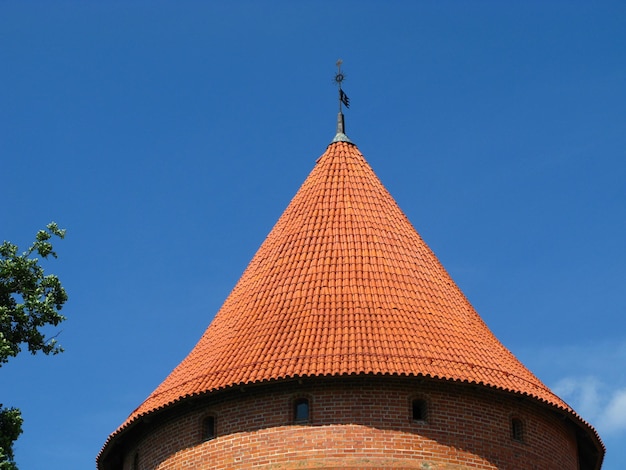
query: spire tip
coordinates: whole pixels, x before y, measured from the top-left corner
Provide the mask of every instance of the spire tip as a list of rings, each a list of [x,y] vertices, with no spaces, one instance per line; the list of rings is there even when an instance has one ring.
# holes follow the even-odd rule
[[[349,108],[349,99],[346,93],[342,89],[342,83],[345,79],[345,76],[341,69],[343,62],[341,58],[336,61],[337,71],[334,79],[339,91],[339,110],[337,120],[337,130],[336,135],[332,142],[345,142],[352,143],[349,138],[345,134],[345,125],[344,116],[342,110],[342,103],[347,108]]]

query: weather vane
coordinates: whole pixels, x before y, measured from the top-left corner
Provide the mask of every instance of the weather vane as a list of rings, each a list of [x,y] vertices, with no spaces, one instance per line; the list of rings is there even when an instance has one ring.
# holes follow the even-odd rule
[[[335,83],[337,84],[339,91],[339,112],[342,113],[342,103],[349,109],[349,98],[342,89],[342,82],[344,81],[345,77],[344,73],[341,70],[341,66],[343,62],[340,58],[336,63],[338,71],[335,75]]]

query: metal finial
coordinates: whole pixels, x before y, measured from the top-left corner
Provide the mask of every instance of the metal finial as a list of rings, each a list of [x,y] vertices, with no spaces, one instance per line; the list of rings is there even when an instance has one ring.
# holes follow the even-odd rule
[[[335,75],[335,83],[337,84],[339,93],[339,112],[342,113],[342,103],[349,109],[349,98],[342,89],[342,83],[345,79],[345,76],[341,69],[341,66],[343,62],[341,58],[336,62],[337,68],[337,72]]]
[[[349,98],[342,89],[342,83],[345,78],[345,76],[341,69],[342,59],[336,61],[337,68],[337,72],[334,79],[339,91],[339,111],[337,121],[337,132],[333,142],[337,142],[339,141],[352,143],[345,134],[345,129],[344,116],[342,110],[342,104],[349,108]]]

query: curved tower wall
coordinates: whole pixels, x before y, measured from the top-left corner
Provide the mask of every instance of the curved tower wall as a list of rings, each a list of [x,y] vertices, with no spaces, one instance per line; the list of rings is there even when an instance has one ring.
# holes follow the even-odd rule
[[[311,379],[239,388],[179,404],[167,413],[157,416],[125,444],[123,469],[219,469],[256,467],[277,469],[332,468],[503,469],[544,469],[579,470],[575,428],[550,408],[535,400],[470,385],[438,381],[383,377]],[[294,423],[294,402],[301,398],[309,399],[310,417],[307,423]],[[206,440],[203,435],[203,424],[209,415],[214,418],[216,437]],[[412,400],[420,400],[426,406],[423,420],[413,420]],[[513,437],[512,419],[521,424],[522,436]]]

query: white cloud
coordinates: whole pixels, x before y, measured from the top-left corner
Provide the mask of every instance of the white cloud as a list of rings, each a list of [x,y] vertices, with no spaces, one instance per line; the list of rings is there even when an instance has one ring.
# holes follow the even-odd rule
[[[571,405],[583,418],[591,423],[601,434],[606,436],[620,433],[626,430],[626,386],[615,384],[610,385],[593,376],[584,377],[570,377],[562,379],[552,387],[553,391]]]
[[[548,345],[530,345],[516,352],[521,360],[531,370],[559,396],[564,400],[585,420],[594,426],[606,444],[612,443],[611,452],[615,452],[615,440],[619,441],[621,449],[626,432],[626,338],[592,342],[559,344],[555,342]]]
[[[601,405],[600,404],[602,393],[602,385],[600,381],[594,377],[573,378],[569,377],[562,380],[552,387],[552,390],[575,408],[577,412],[583,416],[597,416],[600,412]]]
[[[626,431],[626,388],[625,388],[614,393],[605,409],[604,409],[599,422],[598,421],[598,426],[606,430],[607,433],[612,432]]]

